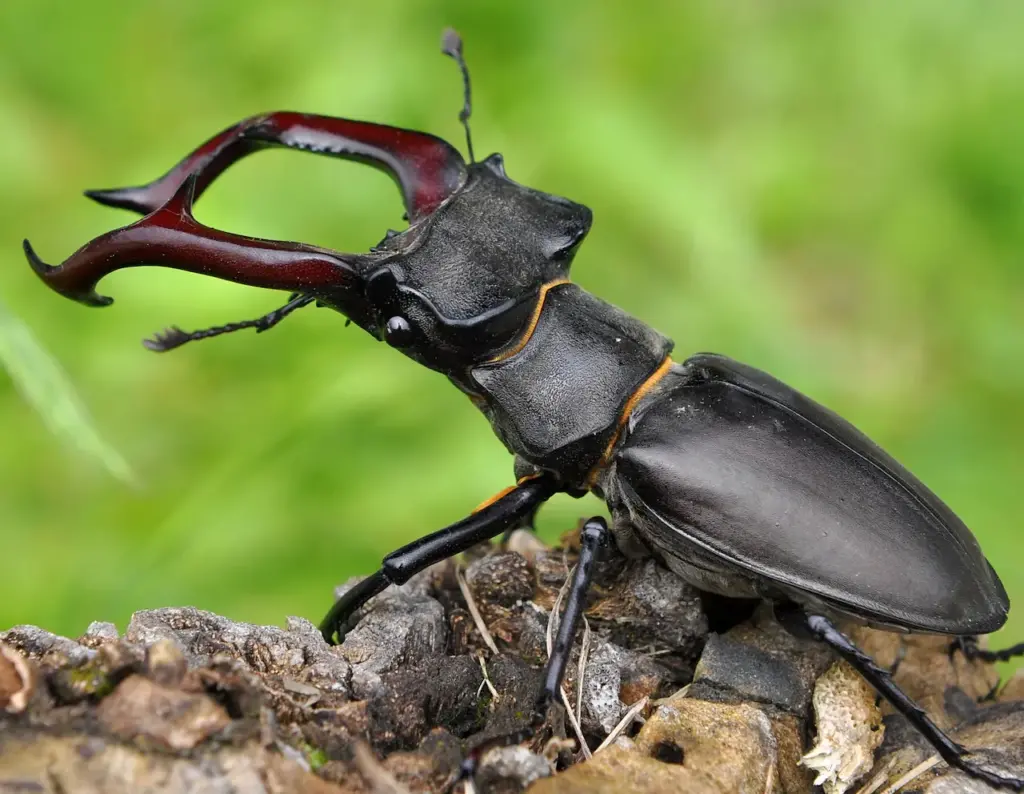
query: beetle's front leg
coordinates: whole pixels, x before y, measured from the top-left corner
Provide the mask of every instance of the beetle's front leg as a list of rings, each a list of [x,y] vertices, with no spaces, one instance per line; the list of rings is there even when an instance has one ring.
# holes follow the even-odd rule
[[[557,492],[557,485],[552,475],[542,475],[519,483],[478,508],[472,515],[443,529],[412,542],[385,557],[380,570],[358,584],[338,599],[320,624],[320,630],[328,644],[340,642],[344,635],[347,622],[356,610],[392,584],[402,584],[414,575],[433,564],[465,551],[479,543],[492,538],[529,519],[541,504]]]

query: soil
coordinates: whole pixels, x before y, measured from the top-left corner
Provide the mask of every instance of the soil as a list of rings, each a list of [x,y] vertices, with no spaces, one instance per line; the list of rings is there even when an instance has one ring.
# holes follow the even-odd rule
[[[332,649],[305,619],[288,618],[284,628],[246,624],[186,606],[138,612],[122,634],[111,623],[92,623],[82,638],[68,639],[25,625],[0,633],[0,793],[187,792],[440,793],[450,787],[466,754],[530,724],[548,644],[548,621],[575,557],[572,535],[555,550],[520,531],[504,547],[484,545],[461,560],[442,563],[370,601],[341,645]],[[787,635],[762,606],[703,596],[652,561],[627,561],[614,552],[602,563],[565,683],[565,703],[549,712],[542,729],[518,746],[500,742],[484,754],[474,783],[477,792],[689,792],[693,794],[808,794],[819,791],[981,792],[990,790],[932,761],[932,752],[903,718],[879,706],[873,690],[825,648]],[[1000,684],[994,668],[950,650],[949,638],[899,635],[848,625],[847,629],[881,665],[897,665],[897,681],[945,728],[994,771],[1024,773],[1024,677]]]

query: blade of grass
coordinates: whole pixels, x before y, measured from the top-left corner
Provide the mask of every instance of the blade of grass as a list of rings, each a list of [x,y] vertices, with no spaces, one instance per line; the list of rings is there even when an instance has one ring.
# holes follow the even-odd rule
[[[110,474],[126,484],[137,486],[138,482],[128,463],[116,450],[101,437],[69,378],[59,364],[39,343],[26,325],[0,302],[0,366],[8,372],[15,387],[25,400],[39,415],[49,430],[63,442],[100,461]]]

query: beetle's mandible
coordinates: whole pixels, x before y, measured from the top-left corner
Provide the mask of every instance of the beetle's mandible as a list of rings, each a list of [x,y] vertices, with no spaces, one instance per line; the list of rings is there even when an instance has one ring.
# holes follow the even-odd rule
[[[389,585],[404,582],[419,570],[524,523],[555,493],[595,493],[606,501],[614,521],[592,518],[583,526],[581,555],[538,702],[538,714],[556,699],[597,556],[611,538],[628,554],[650,554],[696,587],[723,595],[767,599],[786,628],[824,641],[852,665],[922,733],[946,762],[994,785],[1021,791],[1024,780],[990,771],[944,734],[832,621],[841,615],[893,630],[935,632],[966,639],[1001,628],[1009,610],[1007,594],[971,532],[943,502],[895,460],[843,419],[765,373],[719,355],[699,354],[676,364],[669,356],[673,343],[649,326],[569,282],[570,265],[591,224],[591,211],[583,205],[518,184],[507,176],[500,154],[467,164],[453,146],[429,134],[377,124],[294,112],[274,112],[249,118],[216,135],[150,185],[87,193],[98,202],[144,214],[142,220],[93,239],[56,268],[43,263],[26,240],[24,250],[35,273],[54,291],[89,306],[108,305],[94,285],[118,268],[147,265],[175,268],[293,294],[283,307],[259,319],[189,333],[173,328],[145,342],[154,351],[250,326],[263,331],[311,302],[337,310],[367,332],[444,375],[473,401],[514,456],[518,483],[467,518],[405,546],[335,604],[320,626],[327,641],[337,641],[354,611]],[[401,189],[409,223],[365,254],[347,254],[309,245],[244,237],[211,228],[193,218],[192,204],[219,174],[242,157],[273,145],[364,162],[388,173]],[[443,46],[464,72],[466,140],[471,97],[459,38],[449,30]],[[473,774],[476,753],[464,765],[463,776]]]

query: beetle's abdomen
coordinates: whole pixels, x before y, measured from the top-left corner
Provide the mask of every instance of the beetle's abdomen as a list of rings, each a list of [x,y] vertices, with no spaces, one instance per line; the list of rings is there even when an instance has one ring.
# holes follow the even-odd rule
[[[548,290],[536,324],[523,346],[511,355],[473,369],[470,374],[494,429],[509,449],[535,466],[558,473],[566,482],[582,486],[588,472],[598,462],[616,432],[621,414],[630,397],[659,367],[671,350],[672,342],[619,309],[595,297],[573,284],[567,283]]]
[[[861,617],[906,628],[953,634],[988,633],[1003,625],[1008,607],[1006,593],[969,530],[942,501],[897,462],[841,418],[764,373],[720,356],[700,355],[682,364],[631,419],[631,429],[615,454],[615,475],[619,493],[637,531],[666,558],[696,546],[719,562],[805,601],[822,601]]]

